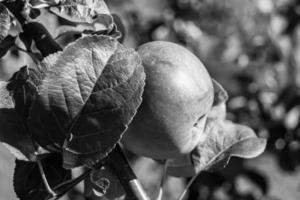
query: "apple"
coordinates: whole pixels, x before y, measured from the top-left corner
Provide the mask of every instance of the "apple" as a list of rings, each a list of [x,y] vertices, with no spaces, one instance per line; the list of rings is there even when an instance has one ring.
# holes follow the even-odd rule
[[[201,139],[205,139],[203,131],[208,113],[212,107],[214,95],[212,82],[211,78],[203,64],[195,55],[185,48],[174,43],[161,41],[155,41],[144,44],[137,49],[142,61],[146,75],[146,83],[143,95],[143,100],[141,105],[138,109],[137,113],[132,122],[129,126],[123,137],[122,142],[126,148],[135,153],[144,156],[156,159],[164,159],[173,158],[191,152]]]

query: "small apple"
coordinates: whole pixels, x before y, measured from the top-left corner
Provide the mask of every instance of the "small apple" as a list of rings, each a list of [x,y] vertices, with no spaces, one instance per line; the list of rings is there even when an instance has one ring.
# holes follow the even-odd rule
[[[182,46],[170,42],[156,41],[147,43],[139,47],[137,50],[142,60],[146,75],[146,83],[143,95],[143,101],[137,112],[135,117],[125,133],[123,137],[122,142],[126,148],[135,153],[140,155],[157,159],[166,159],[176,157],[188,153],[194,149],[194,148],[204,136],[203,131],[207,116],[212,106],[214,96],[212,80],[202,62],[192,53]]]

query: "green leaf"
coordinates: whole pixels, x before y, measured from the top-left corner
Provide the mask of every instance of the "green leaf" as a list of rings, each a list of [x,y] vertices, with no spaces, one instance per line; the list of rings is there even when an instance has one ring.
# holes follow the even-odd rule
[[[16,37],[9,35],[5,37],[0,43],[0,58],[1,58],[6,55],[6,54],[10,48],[12,48],[15,44]]]
[[[9,13],[7,8],[1,3],[0,4],[0,45],[4,39],[7,35],[11,25]]]
[[[43,182],[39,169],[38,164],[34,162],[28,162],[16,160],[16,165],[14,175],[14,188],[17,195],[20,200],[38,200],[45,199],[49,195]],[[43,167],[44,169],[45,175],[49,184],[52,188],[61,183],[70,179],[71,179],[71,170],[65,170],[62,166],[62,160],[61,155],[57,154],[52,154],[42,160]]]
[[[17,159],[24,160],[35,160],[36,158],[35,153],[35,149],[33,143],[25,126],[21,118],[15,110],[13,101],[6,88],[7,83],[0,80],[0,136],[0,140]]]
[[[63,52],[59,55],[56,62],[52,63],[40,88],[38,97],[31,110],[29,121],[29,125],[36,139],[40,145],[47,149],[54,144],[60,145],[63,150],[65,167],[73,167],[85,164],[92,165],[105,157],[113,149],[135,114],[137,109],[141,102],[141,97],[144,85],[145,77],[140,58],[134,50],[126,48],[112,38],[104,36],[90,36],[79,39],[65,48]]]

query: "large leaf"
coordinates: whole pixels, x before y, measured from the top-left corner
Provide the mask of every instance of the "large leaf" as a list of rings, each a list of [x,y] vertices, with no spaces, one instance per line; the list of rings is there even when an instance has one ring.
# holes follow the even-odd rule
[[[30,162],[20,161],[16,160],[16,165],[14,175],[14,188],[17,195],[20,200],[40,200],[45,199],[49,195],[43,182],[39,169],[38,164],[34,162]],[[42,163],[45,175],[49,184],[52,188],[67,180],[71,179],[71,170],[65,170],[62,166],[62,160],[61,155],[57,154],[52,154],[42,160]]]
[[[3,40],[7,35],[10,28],[11,22],[10,23],[10,18],[8,10],[1,2],[0,5],[0,44],[1,44]]]
[[[208,116],[208,118],[204,133],[203,133],[206,137],[205,141],[200,141],[194,150],[189,154],[169,161],[169,165],[167,171],[168,174],[175,176],[192,176],[204,171],[220,169],[226,166],[232,156],[244,158],[252,158],[261,154],[264,150],[266,146],[266,140],[264,139],[258,138],[252,129],[246,126],[235,124],[229,121],[225,120],[226,110],[225,102],[227,99],[227,95],[225,90],[218,83],[214,81],[215,100],[214,105]]]
[[[53,146],[53,144],[59,145],[63,148],[64,154],[64,163],[65,167],[74,167],[84,164],[91,165],[103,158],[112,150],[129,124],[141,102],[141,97],[144,85],[145,74],[141,65],[141,61],[137,53],[132,49],[126,48],[117,42],[117,40],[106,36],[88,36],[80,39],[65,48],[63,52],[59,55],[56,62],[52,63],[40,88],[38,97],[31,110],[29,122],[30,127],[35,137],[39,144],[46,148]]]

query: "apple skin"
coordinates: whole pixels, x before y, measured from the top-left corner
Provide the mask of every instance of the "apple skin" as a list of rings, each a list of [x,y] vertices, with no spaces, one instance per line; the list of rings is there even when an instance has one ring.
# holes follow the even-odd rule
[[[137,50],[142,60],[146,75],[146,83],[143,95],[143,100],[141,105],[138,109],[137,113],[124,135],[122,141],[125,147],[136,154],[156,159],[164,159],[173,158],[188,153],[194,149],[201,139],[205,139],[203,131],[208,113],[212,107],[213,101],[213,86],[211,78],[201,61],[192,53],[183,47],[171,42],[156,41],[147,43],[139,47]]]

